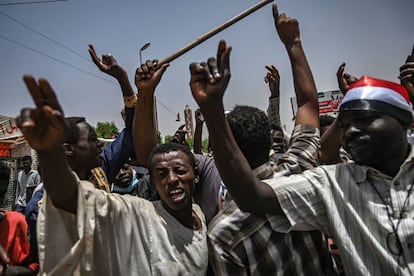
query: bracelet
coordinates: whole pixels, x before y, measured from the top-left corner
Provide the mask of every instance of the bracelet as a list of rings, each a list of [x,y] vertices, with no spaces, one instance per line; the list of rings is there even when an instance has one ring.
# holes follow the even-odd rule
[[[135,107],[136,104],[138,99],[137,94],[137,93],[132,94],[134,95],[129,96],[125,96],[123,97],[124,101],[124,103],[125,107],[130,107],[128,108]]]

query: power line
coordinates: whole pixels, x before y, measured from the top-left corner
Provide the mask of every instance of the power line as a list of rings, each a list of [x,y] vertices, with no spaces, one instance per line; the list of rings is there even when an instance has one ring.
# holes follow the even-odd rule
[[[63,64],[72,68],[79,71],[95,77],[113,84],[118,85],[116,82],[112,81],[90,72],[78,67],[61,60],[35,49],[24,44],[4,36],[0,34],[0,38],[2,38],[8,41],[18,45],[22,47],[37,53],[55,61],[59,63]],[[175,116],[177,114],[169,108],[163,103],[158,99],[157,98],[157,102],[173,115]]]
[[[1,14],[6,17],[18,24],[34,32],[44,38],[60,46],[74,54],[88,61],[89,62],[91,62],[90,58],[88,58],[74,50],[64,45],[44,34],[39,31],[38,31],[24,23],[0,11],[0,15]]]
[[[44,53],[40,51],[30,47],[24,44],[4,36],[0,34],[0,37],[8,41],[16,44],[27,49],[42,55],[57,62],[65,65],[82,72],[100,79],[104,80],[113,84],[117,84],[116,82],[112,81],[90,72],[78,67],[61,60]]]
[[[169,108],[164,104],[157,99],[159,98],[156,99],[158,103],[162,106],[168,111],[175,116],[176,116],[176,113]]]
[[[31,4],[45,3],[50,2],[54,2],[67,1],[69,0],[45,0],[43,1],[35,1],[23,2],[7,3],[1,3],[0,6],[16,5]]]
[[[30,50],[47,57],[53,60],[85,73],[114,84],[116,84],[115,82],[102,77],[66,62],[53,57],[38,50],[32,48],[24,44],[11,39],[1,35],[0,36],[4,39]],[[0,14],[8,18],[18,24],[26,28],[57,45],[84,59],[92,63],[91,60],[78,52],[68,47],[57,41],[37,30],[18,20],[0,11]],[[173,115],[176,116],[175,112],[170,109],[163,103],[157,99],[157,102]],[[49,1],[36,1],[31,3],[45,2],[68,1],[66,0],[53,0]]]

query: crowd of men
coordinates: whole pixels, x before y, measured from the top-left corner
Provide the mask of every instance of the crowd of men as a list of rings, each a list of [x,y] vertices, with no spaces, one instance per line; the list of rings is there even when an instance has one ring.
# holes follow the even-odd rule
[[[125,127],[115,140],[104,148],[93,128],[83,117],[66,117],[55,92],[47,80],[25,75],[23,79],[36,107],[23,109],[16,120],[26,140],[37,153],[41,176],[31,169],[31,159],[23,159],[24,170],[19,173],[16,211],[0,211],[0,275],[350,275],[414,275],[414,151],[406,137],[413,123],[412,102],[414,98],[414,57],[410,55],[400,69],[400,83],[364,76],[357,78],[345,73],[345,64],[340,65],[337,74],[339,88],[344,95],[337,118],[320,118],[316,85],[302,45],[298,21],[279,12],[275,3],[272,8],[276,32],[290,59],[298,108],[292,133],[286,134],[281,126],[279,111],[280,77],[276,66],[267,65],[265,79],[270,91],[268,113],[251,106],[239,105],[226,115],[222,100],[230,79],[230,56],[232,48],[223,40],[219,42],[216,57],[190,64],[190,90],[200,109],[197,113],[194,151],[185,141],[185,131],[179,129],[171,142],[158,145],[154,117],[154,96],[158,85],[170,64],[159,64],[157,60],[147,61],[136,70],[134,81],[139,93],[134,92],[124,68],[109,53],[99,58],[93,46],[89,45],[90,57],[101,71],[118,80],[124,101]],[[203,117],[207,126],[212,154],[202,154],[201,148]],[[0,162],[0,201],[7,188],[10,170]],[[34,191],[29,189],[30,201],[26,202],[24,189],[37,186]]]

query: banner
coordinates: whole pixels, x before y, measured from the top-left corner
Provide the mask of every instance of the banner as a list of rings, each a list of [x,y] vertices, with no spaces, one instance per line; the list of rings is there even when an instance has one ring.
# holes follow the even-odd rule
[[[319,111],[320,115],[329,115],[335,117],[336,117],[339,112],[339,106],[342,100],[343,96],[343,95],[339,90],[336,90],[332,91],[318,92]],[[297,110],[297,106],[296,97],[292,97],[291,102],[292,110],[294,118],[296,117]]]
[[[335,116],[335,118],[339,111],[339,106],[342,100],[343,96],[342,92],[338,90],[334,91],[319,92],[318,94],[319,110],[321,115],[323,114],[328,115]]]
[[[14,118],[1,115],[0,116],[0,140],[10,139],[12,138],[21,137],[22,135],[21,131],[20,130],[17,126],[16,122]]]

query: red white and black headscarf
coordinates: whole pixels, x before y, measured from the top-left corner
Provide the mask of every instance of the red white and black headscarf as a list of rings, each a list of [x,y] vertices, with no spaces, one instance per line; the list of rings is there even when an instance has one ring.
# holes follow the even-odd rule
[[[413,117],[412,108],[408,92],[402,85],[389,81],[372,78],[367,76],[363,76],[357,81],[350,85],[350,87],[343,99],[340,106],[340,112],[349,110],[370,111],[374,111],[386,114],[395,118],[402,122],[405,125],[411,125],[413,122]]]

